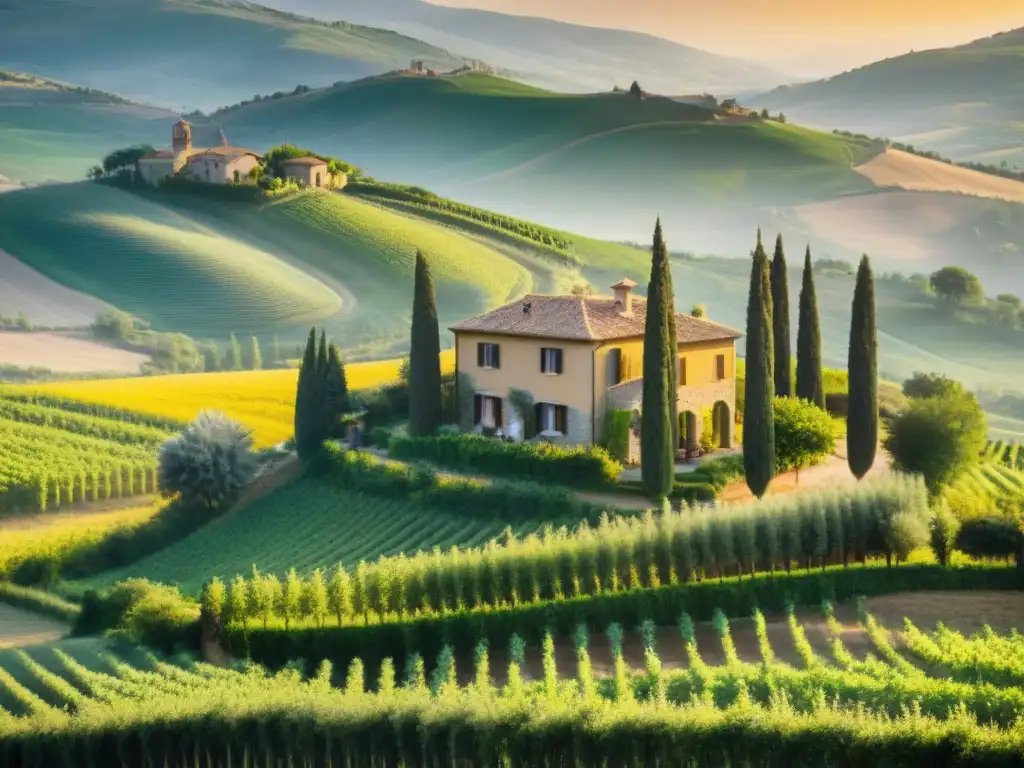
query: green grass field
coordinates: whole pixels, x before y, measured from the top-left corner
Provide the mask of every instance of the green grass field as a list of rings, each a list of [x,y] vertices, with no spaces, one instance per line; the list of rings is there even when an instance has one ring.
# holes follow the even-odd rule
[[[426,509],[416,504],[351,494],[314,479],[300,479],[272,493],[251,505],[204,527],[183,540],[123,570],[103,573],[88,583],[93,586],[109,586],[125,578],[142,577],[169,584],[180,584],[185,594],[197,594],[205,582],[215,574],[227,579],[239,573],[249,573],[254,564],[262,571],[282,574],[292,566],[305,575],[315,568],[335,567],[340,561],[351,570],[362,560],[373,561],[380,557],[461,546],[480,546],[502,534],[506,524],[499,520],[473,519]],[[544,523],[576,524],[577,520],[527,522],[514,527],[515,533],[526,534],[539,530]]]
[[[320,86],[408,66],[411,59],[421,59],[442,70],[459,66],[462,61],[440,49],[390,31],[347,24],[331,25],[283,13],[239,0],[140,0],[128,3],[117,0],[80,1],[42,0],[7,8],[0,36],[0,66],[31,66],[32,73],[115,92],[129,98],[179,109],[210,108],[259,93],[290,92],[299,84]]]

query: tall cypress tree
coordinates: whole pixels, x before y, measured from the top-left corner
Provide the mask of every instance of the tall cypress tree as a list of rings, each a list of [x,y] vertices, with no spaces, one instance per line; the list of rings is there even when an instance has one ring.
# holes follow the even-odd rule
[[[248,370],[258,371],[262,369],[262,357],[258,336],[251,336],[250,343],[250,350],[248,362]]]
[[[663,250],[664,277],[663,282],[665,314],[665,335],[666,369],[668,377],[668,393],[672,431],[672,453],[674,462],[675,451],[679,445],[679,436],[680,430],[678,408],[678,340],[676,324],[675,302],[670,263],[666,244],[664,240],[659,216],[656,222],[654,238],[654,248]]]
[[[672,416],[673,411],[669,389],[672,380],[669,375],[667,340],[668,321],[665,317],[667,296],[666,275],[668,270],[667,255],[662,238],[659,220],[655,230],[651,273],[648,287],[644,338],[641,431],[641,475],[644,492],[650,498],[655,499],[668,496],[671,492],[674,478],[674,456]]]
[[[797,346],[796,397],[810,401],[823,409],[825,405],[822,364],[821,338],[810,247],[808,245],[805,257],[800,298]]]
[[[311,328],[304,355],[299,370],[295,408],[294,423],[296,448],[300,457],[304,459],[316,453],[318,444],[315,426],[319,413],[319,404],[316,399],[316,380],[317,345],[316,328]]]
[[[340,350],[335,343],[329,344],[327,369],[325,381],[324,416],[326,425],[327,437],[341,437],[341,417],[351,410],[346,374]]]
[[[775,474],[774,371],[774,357],[773,318],[769,264],[759,229],[757,244],[753,254],[747,313],[745,397],[743,425],[743,456],[746,481],[752,493],[759,499],[763,496]]]
[[[770,270],[773,320],[774,362],[774,384],[776,396],[789,396],[793,394],[789,297],[788,277],[782,235],[778,234]]]
[[[411,436],[425,436],[435,433],[442,421],[442,407],[439,334],[435,290],[427,261],[421,251],[416,254],[409,368],[409,432]]]
[[[277,367],[283,365],[284,361],[284,357],[278,336],[274,336],[272,340],[271,355],[271,362],[270,360],[271,367]]]
[[[243,369],[242,349],[234,333],[231,332],[228,347],[225,354],[225,360],[222,369],[228,371],[239,371]]]
[[[860,262],[853,301],[848,362],[849,388],[847,422],[847,449],[848,463],[852,473],[860,480],[872,467],[876,455],[878,440],[877,360],[877,337],[874,284],[869,259],[865,254]]]

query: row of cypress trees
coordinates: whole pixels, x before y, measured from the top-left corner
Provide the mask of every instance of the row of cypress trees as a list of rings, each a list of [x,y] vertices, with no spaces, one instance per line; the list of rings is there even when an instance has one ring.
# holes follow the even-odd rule
[[[328,342],[325,330],[321,332],[318,346],[316,327],[310,330],[304,355],[299,370],[294,421],[296,449],[301,458],[307,459],[315,455],[325,439],[342,437],[341,417],[351,410],[351,406],[344,364],[339,348],[332,342]]]
[[[759,229],[753,254],[747,315],[745,399],[743,452],[746,480],[751,491],[758,499],[765,493],[775,473],[774,398],[778,396],[796,396],[821,407],[825,405],[822,365],[820,329],[810,247],[806,250],[800,298],[795,388],[792,379],[792,371],[788,276],[782,236],[777,237],[773,258],[769,264]],[[851,472],[860,480],[873,465],[878,443],[877,348],[874,285],[869,259],[865,254],[859,265],[852,307],[848,362],[847,456]]]
[[[342,437],[341,417],[352,410],[344,366],[339,348],[321,332],[318,346],[316,327],[311,329],[299,371],[294,422],[296,447],[300,457],[309,458],[315,455],[325,439]],[[440,346],[435,289],[426,258],[421,251],[416,252],[409,367],[409,431],[412,436],[432,435],[442,423],[443,416],[440,361]]]

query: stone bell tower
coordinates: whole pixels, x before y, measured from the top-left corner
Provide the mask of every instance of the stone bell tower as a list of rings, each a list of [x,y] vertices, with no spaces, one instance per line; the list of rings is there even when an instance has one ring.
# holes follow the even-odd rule
[[[186,154],[191,150],[192,146],[191,126],[187,121],[181,120],[174,125],[172,131],[172,149],[175,156]]]

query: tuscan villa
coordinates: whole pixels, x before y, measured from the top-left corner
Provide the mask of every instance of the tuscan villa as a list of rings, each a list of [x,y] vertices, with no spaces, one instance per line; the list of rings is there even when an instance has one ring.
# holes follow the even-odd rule
[[[192,145],[191,125],[182,119],[172,127],[172,148],[139,158],[137,165],[138,174],[145,182],[155,186],[165,177],[185,172],[195,179],[214,184],[241,183],[253,183],[252,171],[260,165],[261,155],[247,149],[228,145],[225,139],[220,147],[206,148],[197,148]]]
[[[534,434],[521,434],[527,439],[539,436],[562,442],[587,445],[603,443],[609,414],[618,410],[630,414],[629,462],[639,460],[639,419],[642,402],[642,362],[647,300],[632,294],[637,284],[627,277],[612,287],[613,297],[532,295],[479,316],[462,321],[449,328],[455,335],[457,385],[462,429],[501,429],[514,435],[526,432],[524,420],[510,400],[522,400],[518,389],[532,397]],[[712,420],[713,433],[722,447],[731,447],[736,391],[735,341],[742,335],[733,329],[689,315],[676,313],[678,398],[680,450],[694,450],[707,417]]]

